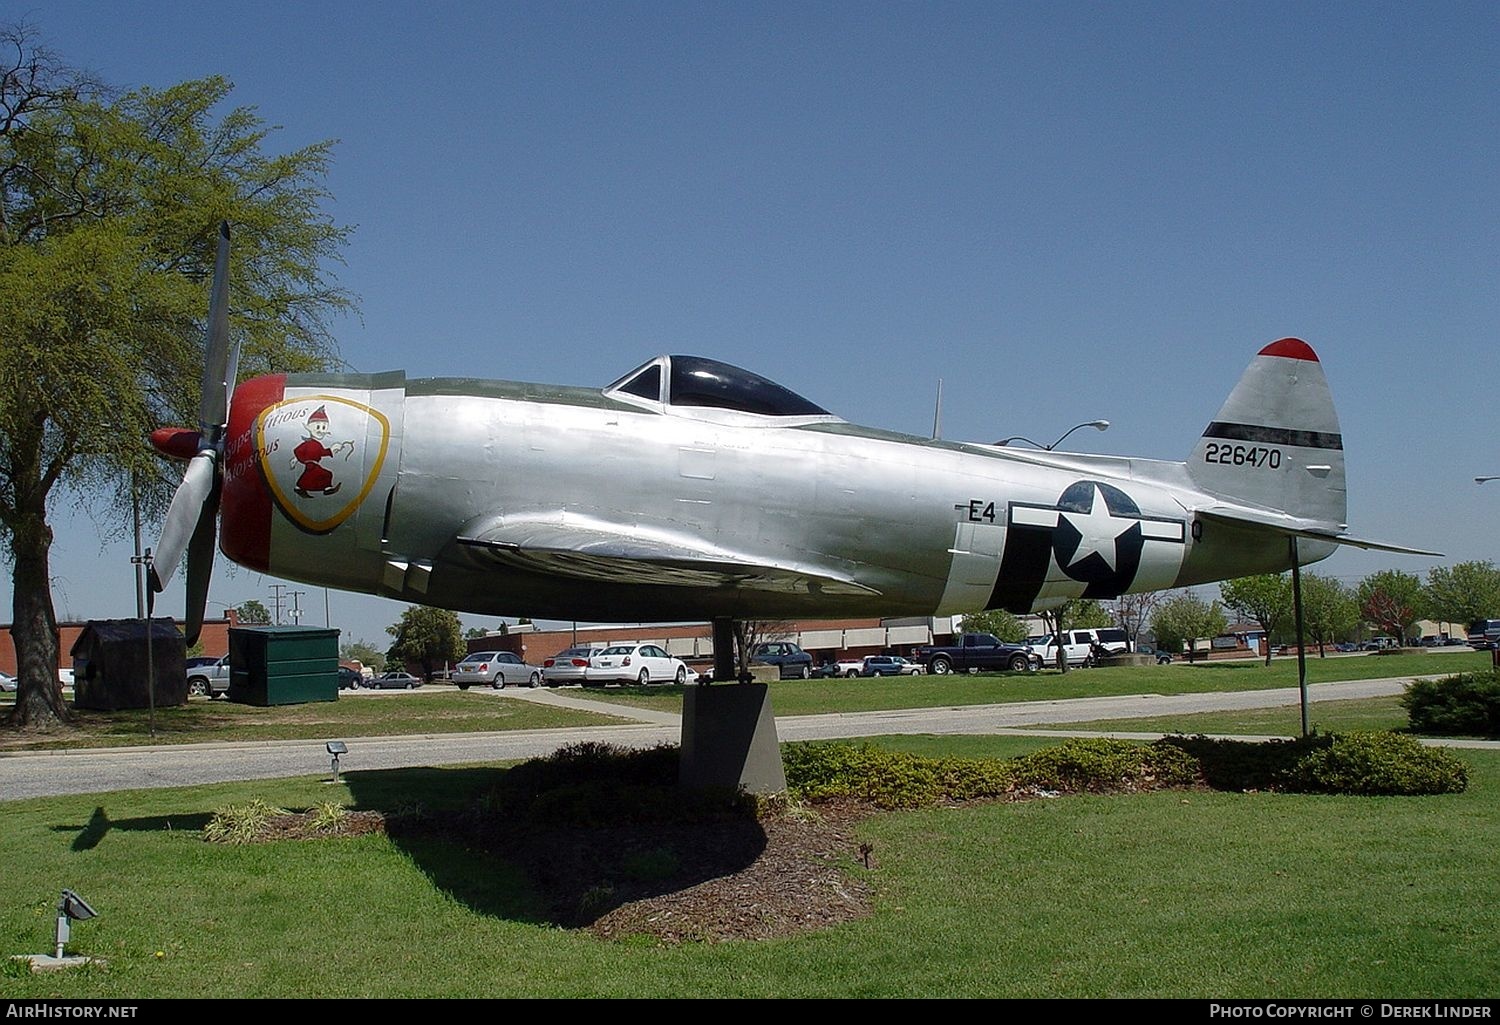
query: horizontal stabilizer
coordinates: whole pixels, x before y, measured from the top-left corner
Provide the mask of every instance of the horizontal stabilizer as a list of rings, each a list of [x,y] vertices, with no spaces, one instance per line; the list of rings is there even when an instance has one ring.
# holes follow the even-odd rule
[[[1395,553],[1437,557],[1443,557],[1443,553],[1355,537],[1326,527],[1309,526],[1293,517],[1243,508],[1222,506],[1197,511],[1196,515],[1204,520],[1269,529],[1287,536],[1334,544]]]
[[[752,559],[687,538],[632,528],[629,532],[613,524],[576,515],[559,513],[555,519],[491,520],[460,533],[456,541],[477,554],[518,569],[602,582],[644,583],[690,587],[732,587],[784,593],[821,594],[877,594],[874,590],[828,568],[790,564],[780,565]]]

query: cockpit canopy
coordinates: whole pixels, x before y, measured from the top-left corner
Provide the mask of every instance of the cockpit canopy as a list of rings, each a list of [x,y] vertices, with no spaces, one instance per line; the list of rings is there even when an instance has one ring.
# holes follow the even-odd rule
[[[716,360],[695,356],[672,355],[659,357],[634,370],[604,389],[605,394],[614,398],[643,400],[678,411],[689,408],[724,410],[761,416],[828,418],[832,414],[779,384],[751,372]]]

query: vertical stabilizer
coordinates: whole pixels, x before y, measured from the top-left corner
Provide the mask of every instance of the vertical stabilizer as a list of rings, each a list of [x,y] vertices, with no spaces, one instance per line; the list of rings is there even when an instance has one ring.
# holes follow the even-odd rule
[[[1299,339],[1283,338],[1261,349],[1197,444],[1187,463],[1188,474],[1204,491],[1233,502],[1274,509],[1342,531],[1346,518],[1345,468],[1340,427],[1321,364],[1312,348]]]

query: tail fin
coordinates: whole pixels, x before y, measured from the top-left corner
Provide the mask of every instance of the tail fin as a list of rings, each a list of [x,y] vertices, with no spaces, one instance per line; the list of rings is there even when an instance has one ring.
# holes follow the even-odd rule
[[[1284,337],[1260,350],[1194,449],[1186,467],[1191,478],[1202,490],[1229,501],[1278,511],[1338,533],[1344,529],[1347,515],[1344,455],[1339,424],[1321,364],[1310,346],[1298,339]]]

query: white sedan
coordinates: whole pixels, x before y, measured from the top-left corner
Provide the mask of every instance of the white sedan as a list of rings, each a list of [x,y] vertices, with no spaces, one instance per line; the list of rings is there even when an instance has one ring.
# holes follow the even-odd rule
[[[688,669],[682,660],[670,655],[660,646],[649,643],[634,643],[611,646],[593,656],[585,673],[584,686],[597,686],[609,682],[634,683],[645,685],[651,683],[668,683],[685,684],[688,678]]]

